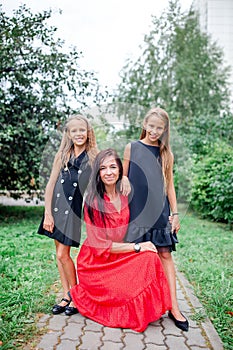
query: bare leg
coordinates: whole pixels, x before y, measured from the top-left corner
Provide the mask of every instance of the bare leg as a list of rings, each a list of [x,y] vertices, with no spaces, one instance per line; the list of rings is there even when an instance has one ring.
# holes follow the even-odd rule
[[[56,250],[57,263],[63,290],[63,297],[67,299],[69,299],[69,298],[68,294],[67,294],[71,287],[75,286],[77,282],[76,273],[76,272],[73,260],[70,256],[70,247],[66,246],[55,240]],[[64,306],[67,304],[63,301],[58,305]]]
[[[185,319],[181,313],[180,312],[177,300],[176,291],[176,279],[174,263],[170,252],[159,252],[159,256],[161,260],[167,279],[169,284],[172,302],[172,307],[171,312],[176,319],[180,321],[185,321]]]

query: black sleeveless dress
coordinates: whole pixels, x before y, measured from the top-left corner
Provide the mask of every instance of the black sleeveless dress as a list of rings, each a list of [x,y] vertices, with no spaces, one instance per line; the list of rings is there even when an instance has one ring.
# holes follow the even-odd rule
[[[38,230],[38,233],[49,237],[56,240],[65,245],[68,246],[78,247],[80,243],[82,220],[81,222],[81,217],[83,201],[83,196],[89,181],[91,170],[87,153],[85,151],[76,158],[72,157],[70,158],[67,169],[62,169],[59,175],[54,189],[52,203],[52,210],[55,226],[52,233],[44,229],[43,226],[44,217],[43,217]]]
[[[164,183],[161,164],[160,153],[160,148],[156,146],[147,145],[139,141],[131,142],[131,152],[128,176],[132,189],[129,199],[130,217],[130,221],[125,239],[125,241],[134,242],[152,241],[160,252],[167,246],[170,251],[175,250],[175,243],[178,243],[176,235],[171,233],[171,225],[169,222],[170,208],[167,196],[164,190]]]

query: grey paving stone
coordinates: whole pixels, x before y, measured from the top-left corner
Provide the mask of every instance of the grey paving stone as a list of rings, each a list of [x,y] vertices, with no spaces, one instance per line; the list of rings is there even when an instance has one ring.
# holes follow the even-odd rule
[[[141,350],[145,349],[145,346],[143,342],[143,337],[144,339],[143,333],[139,333],[135,334],[131,333],[127,333],[125,336],[124,340],[123,340],[125,344],[125,349],[128,350]]]
[[[164,341],[165,337],[163,333],[161,332],[163,331],[162,327],[156,327],[150,326],[144,331],[145,339],[146,340],[144,340],[146,344],[149,343],[153,343],[157,345],[164,345]]]
[[[44,314],[44,315],[40,317],[38,323],[46,323],[52,316],[53,315]]]
[[[67,324],[74,323],[86,324],[85,323],[86,318],[80,314],[79,313],[74,315],[73,315],[69,317],[68,316],[67,323]]]
[[[192,328],[198,328],[201,327],[197,324],[198,323],[191,318],[192,316],[190,318],[188,314],[187,314],[184,315],[187,317],[189,323],[189,327]]]
[[[168,347],[165,345],[161,345],[161,346],[153,344],[146,344],[146,346],[145,350],[168,350]]]
[[[41,329],[47,327],[47,324],[45,323],[38,323],[37,326],[40,330]]]
[[[161,327],[161,323],[163,319],[163,315],[160,319],[153,322],[148,325],[150,326]]]
[[[86,322],[85,330],[90,331],[102,331],[103,327],[104,326],[100,324],[95,322],[94,321],[87,318],[86,319],[85,323]]]
[[[180,311],[186,313],[191,313],[192,309],[191,308],[188,304],[186,300],[179,300],[179,303],[178,301]]]
[[[83,330],[82,332],[83,325],[75,323],[72,323],[65,327],[64,328],[63,333],[61,337],[61,340],[66,339],[72,340],[76,340],[83,335]]]
[[[76,350],[80,343],[79,341],[67,340],[62,340],[60,344],[56,347],[56,350]]]
[[[182,290],[179,288],[177,290],[177,299],[178,301],[183,300],[185,300],[184,294]]]
[[[204,337],[203,336],[200,328],[193,328],[189,330],[188,335],[187,343],[189,346],[193,346],[196,345],[205,347],[207,345]]]
[[[120,328],[114,328],[104,327],[103,330],[104,335],[102,339],[104,343],[106,341],[118,342],[122,343],[123,332],[122,331]]]
[[[202,326],[204,330],[207,335],[208,338],[214,349],[215,350],[224,350],[223,344],[217,332],[213,326],[213,325],[209,319],[208,319],[204,322],[206,323],[202,323]]]
[[[39,342],[37,349],[40,350],[53,350],[55,345],[58,344],[58,339],[61,334],[61,332],[52,332],[45,334],[41,339],[40,344]]]
[[[103,346],[100,347],[101,350],[123,350],[124,346],[123,343],[118,343],[109,341],[105,341],[103,345]]]
[[[170,318],[166,317],[166,318],[164,317],[162,321],[162,325],[164,329],[163,331],[164,335],[166,335],[173,334],[178,336],[182,334],[180,329],[176,327],[174,323]]]
[[[208,350],[211,348],[207,347],[201,347],[201,348],[198,346],[191,346],[190,349],[193,350]]]
[[[101,339],[102,335],[103,335],[102,332],[93,332],[87,331],[83,336],[81,339],[82,341],[82,343],[79,350],[96,350],[102,345],[103,345],[100,339]]]
[[[123,333],[126,334],[130,333],[131,335],[131,333],[134,334],[141,334],[131,329],[122,329]]]
[[[63,328],[66,324],[68,316],[67,318],[67,316],[65,317],[61,315],[56,315],[49,320],[48,328],[51,330],[58,331],[62,329],[63,329]]]
[[[166,340],[166,344],[168,347],[168,349],[181,350],[186,350],[190,348],[185,344],[186,339],[185,338],[181,336],[177,337],[172,335],[168,335]]]

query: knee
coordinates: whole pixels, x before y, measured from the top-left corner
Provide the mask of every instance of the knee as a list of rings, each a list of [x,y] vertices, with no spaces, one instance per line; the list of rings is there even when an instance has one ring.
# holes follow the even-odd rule
[[[63,265],[70,259],[70,257],[68,253],[69,252],[63,251],[59,251],[58,249],[56,256],[58,261]]]
[[[161,260],[164,261],[168,261],[172,260],[172,256],[170,252],[160,252],[158,253]]]

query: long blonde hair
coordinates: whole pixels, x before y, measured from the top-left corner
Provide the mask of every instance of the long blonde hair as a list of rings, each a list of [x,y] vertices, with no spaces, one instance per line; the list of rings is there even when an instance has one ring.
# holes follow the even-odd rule
[[[162,171],[164,180],[165,188],[166,188],[171,179],[171,177],[173,166],[173,155],[171,151],[170,144],[170,122],[169,117],[166,111],[158,107],[155,107],[148,111],[143,121],[143,125],[147,124],[150,117],[154,116],[158,118],[164,122],[165,126],[165,130],[161,137],[159,141],[161,162],[162,164]],[[140,140],[144,139],[146,136],[146,132],[145,128],[143,128],[140,136]]]
[[[60,157],[61,167],[67,167],[68,162],[70,158],[73,148],[73,143],[69,137],[68,136],[69,129],[71,121],[76,120],[80,120],[85,122],[87,126],[87,139],[85,147],[87,153],[89,157],[89,161],[91,165],[92,164],[98,152],[94,131],[88,119],[83,116],[79,114],[71,116],[67,119],[67,120],[64,126],[62,139],[61,142],[59,149],[57,153],[57,158],[59,159]]]

